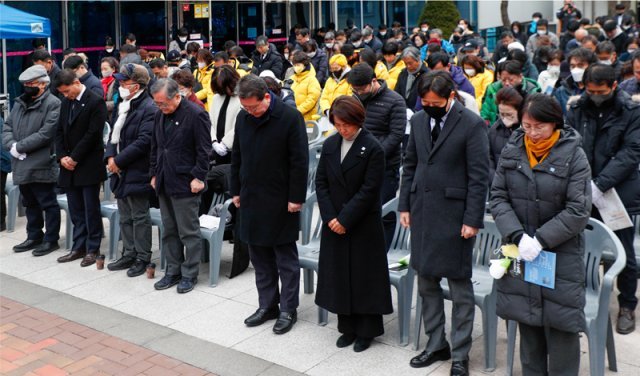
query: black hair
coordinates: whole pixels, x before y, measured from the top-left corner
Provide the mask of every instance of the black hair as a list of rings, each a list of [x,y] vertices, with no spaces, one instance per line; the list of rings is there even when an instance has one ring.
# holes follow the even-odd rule
[[[387,25],[385,24],[380,24],[378,28],[380,30],[385,30],[387,29]]]
[[[226,52],[222,51],[219,51],[214,54],[213,59],[214,63],[216,61],[222,60],[224,62],[222,63],[227,63],[229,60],[229,56]]]
[[[125,38],[126,40],[135,41],[136,41],[136,36],[132,33],[128,33]]]
[[[556,129],[562,129],[564,126],[564,121],[562,107],[555,97],[550,96],[540,93],[534,93],[527,96],[522,111],[522,115],[526,114],[530,117],[540,122],[549,123],[553,123],[556,125]]]
[[[381,50],[382,54],[385,55],[389,55],[393,54],[394,55],[398,53],[399,48],[397,43],[392,41],[389,41],[385,42]]]
[[[66,69],[76,69],[80,67],[80,66],[84,66],[86,69],[86,65],[84,61],[80,56],[75,55],[67,58],[64,62],[63,68]]]
[[[239,79],[237,86],[237,91],[239,99],[245,99],[249,98],[254,97],[258,100],[263,100],[268,91],[267,85],[263,79],[254,74],[249,74]]]
[[[32,60],[33,62],[42,61],[51,61],[54,59],[53,58],[49,52],[45,49],[41,49],[33,52],[32,56]]]
[[[310,39],[307,41],[302,43],[301,47],[304,52],[308,53],[312,52],[317,51],[318,47],[317,43],[314,39]]]
[[[112,38],[110,36],[106,36],[105,39],[105,46],[115,46],[115,45]]]
[[[36,38],[32,40],[32,46],[35,50],[36,49],[39,47],[43,47],[47,45],[47,39],[43,38]]]
[[[508,60],[498,64],[497,71],[497,76],[498,76],[504,71],[505,71],[510,74],[515,75],[521,75],[522,73],[522,65],[519,61],[515,60]]]
[[[614,30],[618,27],[616,21],[612,19],[608,19],[610,20],[605,21],[603,25],[603,28],[605,32],[610,32]]]
[[[434,69],[438,63],[441,63],[443,67],[449,66],[448,65],[450,60],[448,54],[444,52],[435,52],[430,54],[427,58],[427,64],[430,69]]]
[[[188,36],[188,29],[185,27],[183,27],[179,29],[177,33],[178,36]]]
[[[186,46],[186,50],[187,54],[198,53],[196,52],[200,49],[200,45],[196,42],[188,42]]]
[[[574,32],[580,28],[580,23],[576,20],[572,20],[568,22],[567,26],[567,30],[571,32]]]
[[[511,31],[504,31],[500,34],[500,38],[499,39],[501,40],[508,37],[514,39],[516,39]]]
[[[121,46],[119,51],[122,53],[130,54],[131,53],[136,53],[137,51],[136,47],[132,45],[126,44],[125,44]]]
[[[570,65],[572,59],[576,59],[580,61],[587,62],[588,64],[592,64],[596,62],[597,58],[595,54],[590,50],[582,47],[571,50],[566,59]]]
[[[612,66],[608,65],[600,64],[593,64],[587,68],[584,74],[583,81],[584,84],[592,83],[597,85],[601,85],[605,84],[611,88],[616,81],[616,74],[615,70]]]
[[[513,49],[507,53],[507,61],[511,61],[511,60],[520,62],[521,65],[524,66],[528,60],[528,56],[527,53],[519,49]]]
[[[228,40],[224,42],[223,48],[225,51],[229,51],[232,48],[236,46],[236,45],[235,41],[231,40]]]
[[[353,86],[363,86],[369,84],[375,78],[375,74],[373,69],[370,65],[366,64],[358,64],[352,69],[351,69],[347,78],[348,83]]]
[[[70,69],[62,69],[58,74],[55,81],[55,87],[58,88],[63,85],[67,86],[72,84],[78,79],[74,71]]]
[[[306,67],[309,65],[311,61],[307,54],[302,51],[298,50],[293,53],[293,57],[291,60],[293,64],[302,64]]]
[[[542,18],[538,21],[537,26],[537,27],[542,26],[548,27],[548,20],[543,18]]]
[[[358,30],[354,30],[350,35],[350,36],[349,40],[353,42],[356,41],[361,40],[362,38],[362,33]]]
[[[63,55],[63,57],[65,57],[71,54],[75,54],[76,52],[76,50],[72,48],[66,48],[68,49],[64,49],[62,53]]]
[[[442,51],[442,48],[440,44],[438,43],[430,43],[429,45],[428,43],[427,50],[429,54],[431,54],[436,53]]]
[[[163,68],[167,65],[165,60],[159,58],[155,58],[149,62],[149,67],[152,68]]]
[[[355,47],[353,45],[349,44],[345,44],[340,47],[340,51],[345,57],[349,58],[353,55],[355,51]]]
[[[598,54],[603,53],[612,54],[616,52],[616,48],[614,44],[610,41],[602,41],[597,44],[596,47],[595,53]]]
[[[274,78],[270,77],[261,77],[265,82],[266,83],[269,90],[278,96],[282,95],[281,94],[282,88],[281,86]]]
[[[418,94],[421,98],[429,92],[432,92],[442,98],[449,98],[452,92],[455,92],[455,83],[448,72],[440,71],[432,71],[421,76],[418,83]]]
[[[376,54],[372,49],[368,48],[364,48],[360,51],[359,56],[359,58],[364,62],[374,69],[375,69],[378,60]]]
[[[212,92],[222,94],[228,96],[233,96],[238,82],[240,77],[237,71],[228,65],[222,65],[214,70],[211,80],[210,86],[211,85]]]

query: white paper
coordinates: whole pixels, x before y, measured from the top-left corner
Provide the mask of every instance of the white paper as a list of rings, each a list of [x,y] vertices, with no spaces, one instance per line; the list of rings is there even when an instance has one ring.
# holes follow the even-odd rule
[[[220,222],[220,218],[218,217],[213,216],[209,215],[201,215],[199,218],[200,227],[205,228],[212,230],[214,230],[218,228]]]
[[[320,132],[325,132],[330,130],[334,128],[333,124],[330,121],[328,117],[324,116],[322,116],[318,121],[318,125]]]
[[[604,222],[612,231],[615,231],[634,226],[626,210],[615,189],[611,187],[608,191],[604,192],[602,198],[593,203],[597,207]]]
[[[109,204],[103,205],[106,207],[104,208],[113,209],[118,209],[117,203],[112,203],[114,204]]]

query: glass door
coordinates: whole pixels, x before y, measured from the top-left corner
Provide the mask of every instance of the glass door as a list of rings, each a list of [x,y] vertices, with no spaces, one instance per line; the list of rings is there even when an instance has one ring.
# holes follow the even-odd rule
[[[262,4],[261,2],[240,2],[237,4],[238,14],[238,35],[239,33],[238,43],[240,46],[253,45],[257,36],[264,35]],[[249,51],[245,51],[246,54]]]

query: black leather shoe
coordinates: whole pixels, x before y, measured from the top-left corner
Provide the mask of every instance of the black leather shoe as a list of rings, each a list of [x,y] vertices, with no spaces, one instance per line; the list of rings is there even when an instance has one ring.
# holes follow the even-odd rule
[[[335,345],[339,348],[343,348],[349,346],[354,343],[356,339],[356,335],[354,334],[342,334],[338,339]]]
[[[468,366],[468,360],[463,360],[465,361],[453,361],[450,373],[451,376],[467,376],[469,375]]]
[[[132,266],[127,270],[127,276],[130,277],[136,277],[141,275],[145,273],[146,271],[147,265],[150,263],[140,260],[141,259],[136,259]]]
[[[628,308],[620,308],[616,325],[616,332],[623,335],[631,333],[635,330],[635,312]]]
[[[137,259],[130,257],[124,257],[124,256],[119,259],[113,262],[112,262],[107,265],[108,270],[113,271],[123,270],[131,268],[134,263]]]
[[[354,352],[360,352],[364,351],[369,348],[371,343],[373,339],[371,338],[362,338],[358,337],[355,341],[354,346]]]
[[[181,275],[173,275],[165,274],[165,276],[159,281],[154,284],[154,288],[157,290],[164,290],[169,288],[179,283],[181,279]]]
[[[95,264],[99,252],[97,251],[94,252],[87,252],[80,264],[81,267],[86,267]]]
[[[56,262],[63,263],[70,262],[79,259],[84,258],[86,254],[86,251],[82,250],[78,250],[76,251],[72,251],[68,253],[68,254],[58,258]]]
[[[297,313],[295,310],[291,313],[287,312],[281,312],[273,328],[273,332],[276,334],[284,334],[288,332],[293,326],[297,320]]]
[[[37,257],[46,255],[58,249],[59,249],[59,245],[57,241],[52,241],[54,242],[44,242],[33,250],[32,255]]]
[[[428,353],[426,350],[417,356],[411,359],[410,366],[414,368],[421,368],[429,366],[437,361],[443,361],[451,359],[450,347],[448,345],[443,349]]]
[[[42,244],[42,240],[37,240],[27,239],[27,240],[13,247],[14,252],[19,253],[28,251],[34,249],[40,245]]]
[[[192,278],[182,277],[177,287],[177,292],[181,294],[186,293],[187,293],[193,290],[197,282],[197,278]]]
[[[258,310],[246,319],[245,318],[244,322],[246,326],[251,327],[258,326],[269,320],[277,319],[280,311],[276,308],[259,308]]]

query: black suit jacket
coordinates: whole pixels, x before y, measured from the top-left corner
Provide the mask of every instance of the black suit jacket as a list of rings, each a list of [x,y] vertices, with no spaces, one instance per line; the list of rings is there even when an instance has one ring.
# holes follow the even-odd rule
[[[106,104],[102,98],[87,88],[85,90],[76,106],[73,118],[69,119],[72,101],[63,97],[56,138],[56,153],[58,160],[68,156],[78,163],[73,172],[61,166],[59,177],[59,187],[65,187],[84,186],[98,184],[106,180],[106,169],[103,160],[104,152],[103,131],[107,116]]]

